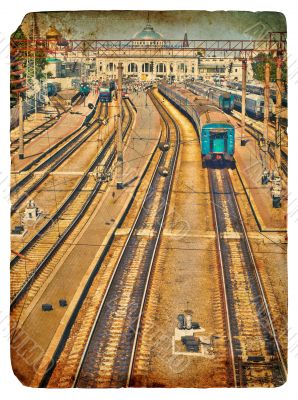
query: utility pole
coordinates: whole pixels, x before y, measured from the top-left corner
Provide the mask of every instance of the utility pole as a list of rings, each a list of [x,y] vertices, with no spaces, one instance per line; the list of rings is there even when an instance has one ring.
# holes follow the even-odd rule
[[[277,169],[279,173],[279,171],[281,166],[281,133],[280,116],[281,112],[282,96],[282,84],[281,80],[282,72],[281,68],[282,66],[282,59],[280,54],[278,51],[277,57],[276,80],[276,108],[275,112],[276,112],[275,144],[276,145],[275,152],[275,156],[277,165]]]
[[[33,57],[33,67],[34,85],[34,105],[35,121],[37,117],[37,88],[35,87],[36,85],[36,53],[34,50]],[[34,38],[35,40],[35,37]]]
[[[119,62],[117,67],[118,71],[118,86],[117,90],[118,94],[117,98],[118,102],[118,107],[119,113],[118,118],[117,141],[117,182],[116,180],[117,185],[117,189],[123,189],[123,149],[122,126],[122,82],[123,66],[121,62]]]
[[[23,116],[23,102],[22,95],[20,94],[18,95],[19,99],[19,103],[18,101],[19,107],[19,159],[24,159],[24,139],[23,135],[24,131]]]
[[[268,141],[269,121],[269,108],[270,90],[270,86],[269,88],[270,82],[270,64],[266,61],[265,68],[265,75],[264,96],[264,129],[265,159],[265,170],[268,170]]]
[[[240,144],[242,147],[245,143],[244,139],[243,138],[245,135],[245,124],[246,104],[246,90],[247,70],[247,62],[246,60],[242,60],[242,105],[241,124],[241,137]]]

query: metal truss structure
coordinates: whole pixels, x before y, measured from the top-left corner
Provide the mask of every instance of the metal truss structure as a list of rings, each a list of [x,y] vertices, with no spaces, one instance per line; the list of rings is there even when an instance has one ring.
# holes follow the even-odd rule
[[[143,40],[141,44],[139,40],[75,40],[51,41],[43,39],[27,40],[12,40],[12,45],[16,47],[22,52],[34,52],[41,48],[45,49],[48,55],[57,58],[65,58],[69,59],[74,58],[132,58],[130,57],[147,58],[193,58],[197,57],[204,58],[245,59],[250,61],[262,53],[269,54],[274,57],[280,57],[285,58],[287,46],[286,37],[286,33],[282,32],[271,32],[268,40],[188,40],[188,45],[186,48],[184,40],[165,40],[161,41]]]

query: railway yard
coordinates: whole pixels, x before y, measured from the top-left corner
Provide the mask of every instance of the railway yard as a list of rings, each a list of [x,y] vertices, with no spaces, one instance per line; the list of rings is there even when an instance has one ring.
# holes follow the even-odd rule
[[[58,91],[54,87],[46,118],[39,114],[25,120],[21,139],[17,126],[11,130],[11,243],[10,280],[11,363],[14,373],[24,385],[34,387],[63,388],[176,387],[278,387],[287,380],[287,203],[288,158],[287,108],[276,95],[275,108],[280,107],[280,118],[270,111],[269,91],[265,76],[262,115],[237,108],[237,97],[246,92],[233,92],[200,79],[174,81],[164,78],[145,83],[140,80],[125,80],[122,75],[123,66],[119,61],[117,77],[101,85],[82,83],[81,88]],[[281,138],[277,144],[277,128]]]

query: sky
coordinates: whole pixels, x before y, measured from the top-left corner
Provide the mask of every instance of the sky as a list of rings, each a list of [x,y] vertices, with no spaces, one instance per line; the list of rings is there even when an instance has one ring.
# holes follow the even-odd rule
[[[275,12],[243,12],[231,11],[227,12],[221,11],[212,12],[202,11],[150,11],[149,20],[155,30],[163,35],[165,39],[182,39],[186,30],[190,39],[266,39],[270,31],[286,32],[286,21],[283,14]],[[130,39],[146,25],[148,17],[148,11],[68,11],[63,12],[41,12],[36,14],[41,36],[43,37],[51,25],[55,26],[66,39]],[[27,14],[23,19],[22,26],[26,32],[32,14]]]

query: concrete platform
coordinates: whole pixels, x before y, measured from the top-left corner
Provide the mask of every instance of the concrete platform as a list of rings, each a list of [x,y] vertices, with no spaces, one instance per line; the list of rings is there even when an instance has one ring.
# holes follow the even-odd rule
[[[65,100],[66,100],[70,101],[75,95],[78,91],[79,90],[73,89],[64,89],[66,90],[60,90],[62,91],[58,92],[58,95],[64,99]]]
[[[266,185],[261,185],[261,179],[263,168],[259,150],[255,139],[248,134],[249,140],[245,146],[240,146],[240,133],[239,129],[236,129],[236,140],[235,157],[237,166],[237,170],[240,176],[241,180],[251,204],[253,208],[261,230],[285,230],[287,226],[286,222],[287,210],[287,183],[283,180],[283,196],[281,208],[277,209],[273,208],[272,204],[271,187],[270,183]],[[271,165],[271,169],[275,169],[270,157],[268,157],[269,162]]]
[[[59,141],[64,137],[80,127],[86,115],[90,113],[90,110],[87,105],[90,101],[94,103],[96,99],[96,95],[90,93],[86,100],[86,105],[78,105],[73,107],[72,111],[81,113],[79,114],[72,114],[68,112],[63,114],[58,122],[50,128],[25,145],[25,158],[21,160],[19,158],[18,153],[14,154],[11,159],[11,169],[14,171],[18,171],[30,163],[36,157]]]
[[[146,107],[146,97],[144,93],[131,97],[137,108],[136,120],[131,132],[124,154],[124,160],[125,182],[128,182],[123,190],[117,190],[114,178],[90,219],[45,284],[41,289],[34,301],[22,316],[18,325],[30,338],[46,354],[39,369],[39,373],[31,384],[35,386],[52,356],[69,319],[91,273],[104,250],[104,246],[113,234],[134,193],[149,160],[157,144],[161,129],[159,114],[155,109],[149,98],[147,98],[148,106]],[[43,303],[49,303],[55,305],[54,310],[48,313],[42,312],[41,307]],[[59,298],[67,299],[68,306],[64,308],[57,306]],[[22,366],[18,359],[18,365],[14,365],[15,373],[22,370]]]

